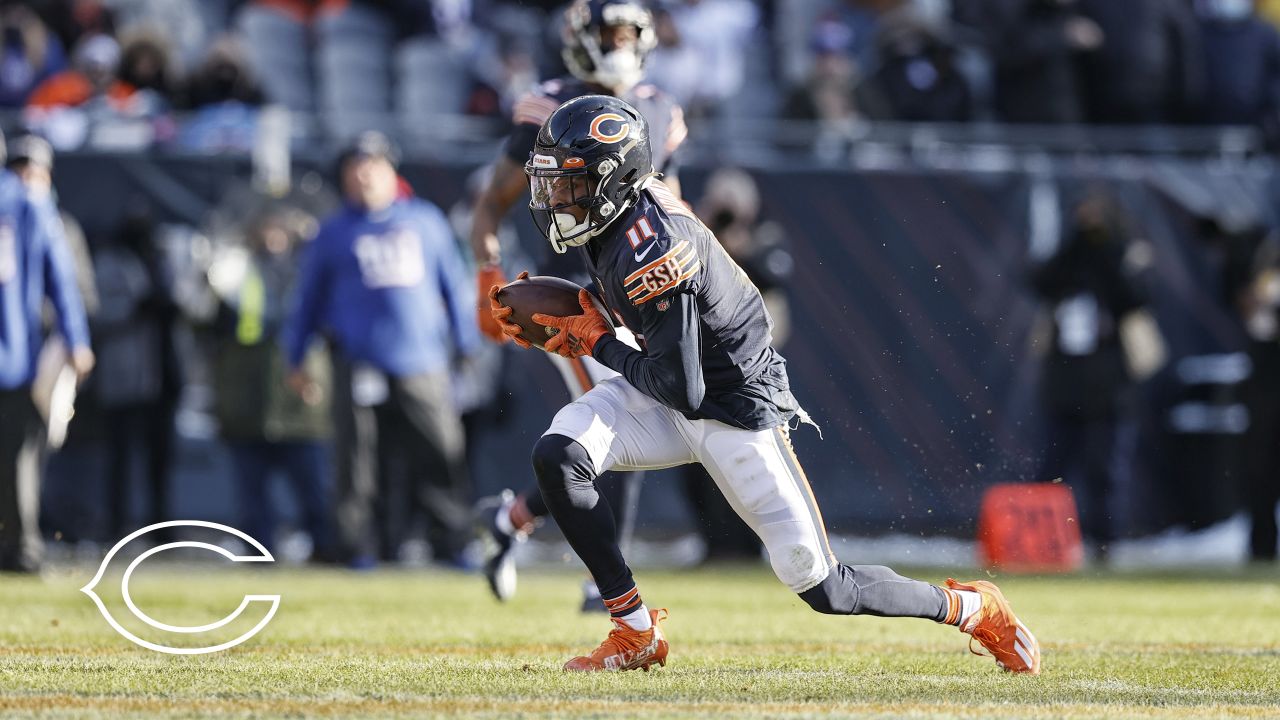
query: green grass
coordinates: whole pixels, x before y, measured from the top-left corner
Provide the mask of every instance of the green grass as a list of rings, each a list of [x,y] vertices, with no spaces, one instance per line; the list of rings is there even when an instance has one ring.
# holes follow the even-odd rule
[[[988,659],[969,656],[963,635],[927,621],[814,615],[761,568],[640,573],[645,599],[671,609],[666,628],[673,649],[667,667],[648,673],[566,675],[558,669],[565,659],[595,646],[609,629],[606,620],[576,613],[580,577],[571,573],[525,573],[516,600],[504,606],[490,600],[479,578],[447,573],[398,571],[358,575],[338,571],[268,570],[186,574],[170,569],[140,574],[134,594],[140,606],[162,621],[209,621],[234,608],[242,592],[279,592],[283,598],[278,616],[260,635],[229,651],[205,656],[169,656],[137,648],[113,632],[87,597],[77,591],[94,569],[80,568],[41,580],[0,576],[0,716],[257,717],[269,716],[708,717],[1275,717],[1280,715],[1280,575],[1271,570],[1191,576],[1125,575],[995,578],[1044,645],[1043,675],[1037,678],[1005,675]],[[924,570],[916,575],[937,582],[944,575]]]

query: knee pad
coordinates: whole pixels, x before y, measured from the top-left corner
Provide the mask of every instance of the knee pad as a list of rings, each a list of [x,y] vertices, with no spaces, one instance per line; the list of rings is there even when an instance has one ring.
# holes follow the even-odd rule
[[[807,543],[790,543],[781,545],[767,542],[766,546],[771,566],[779,580],[797,593],[818,585],[828,574],[830,569],[825,558],[814,548]]]
[[[535,473],[540,477],[554,472],[559,469],[567,458],[568,449],[564,442],[567,438],[556,435],[543,435],[535,443],[532,450],[531,459]]]
[[[545,496],[566,497],[575,507],[594,507],[597,497],[593,482],[595,475],[593,463],[584,447],[566,436],[551,434],[543,436],[535,443],[532,454],[532,462],[540,489]]]
[[[799,593],[818,585],[828,574],[831,568],[831,561],[819,544],[812,523],[806,518],[795,518],[793,513],[789,513],[792,517],[762,524],[753,524],[753,528],[761,539],[767,551],[771,567],[779,579],[793,591]]]

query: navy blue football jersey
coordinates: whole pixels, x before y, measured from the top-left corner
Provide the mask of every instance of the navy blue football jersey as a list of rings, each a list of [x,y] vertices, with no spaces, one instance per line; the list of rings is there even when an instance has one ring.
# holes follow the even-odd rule
[[[598,341],[593,354],[597,360],[623,374],[636,388],[693,418],[714,419],[744,429],[760,430],[786,423],[798,408],[790,391],[783,358],[771,346],[772,322],[760,293],[707,228],[659,181],[650,181],[635,206],[605,233],[579,249],[606,305],[618,321],[636,334],[644,353],[640,354],[611,336]]]

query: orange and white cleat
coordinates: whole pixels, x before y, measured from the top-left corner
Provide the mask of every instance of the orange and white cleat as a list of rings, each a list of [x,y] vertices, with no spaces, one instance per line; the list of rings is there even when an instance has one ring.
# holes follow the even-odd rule
[[[611,618],[616,626],[599,646],[588,655],[573,658],[564,665],[563,670],[579,672],[604,671],[620,671],[641,669],[647,672],[652,664],[664,666],[670,648],[660,628],[660,621],[667,619],[666,609],[650,610],[652,626],[648,631],[636,631],[619,619]]]
[[[1000,590],[992,583],[985,581],[963,583],[947,578],[946,585],[950,589],[978,592],[982,599],[981,607],[962,625],[961,630],[971,635],[970,650],[975,654],[982,655],[972,648],[972,640],[977,640],[991,655],[1002,669],[1011,672],[1035,675],[1040,674],[1041,656],[1039,643],[1031,632],[1017,619]]]

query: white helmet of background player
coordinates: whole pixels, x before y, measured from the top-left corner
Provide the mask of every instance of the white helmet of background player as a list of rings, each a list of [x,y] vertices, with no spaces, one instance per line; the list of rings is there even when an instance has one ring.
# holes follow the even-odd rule
[[[624,92],[642,81],[645,58],[657,45],[651,11],[639,0],[576,0],[565,12],[562,57],[568,69],[575,77],[618,93]],[[606,29],[631,26],[635,32],[635,42],[613,43],[607,36]]]

